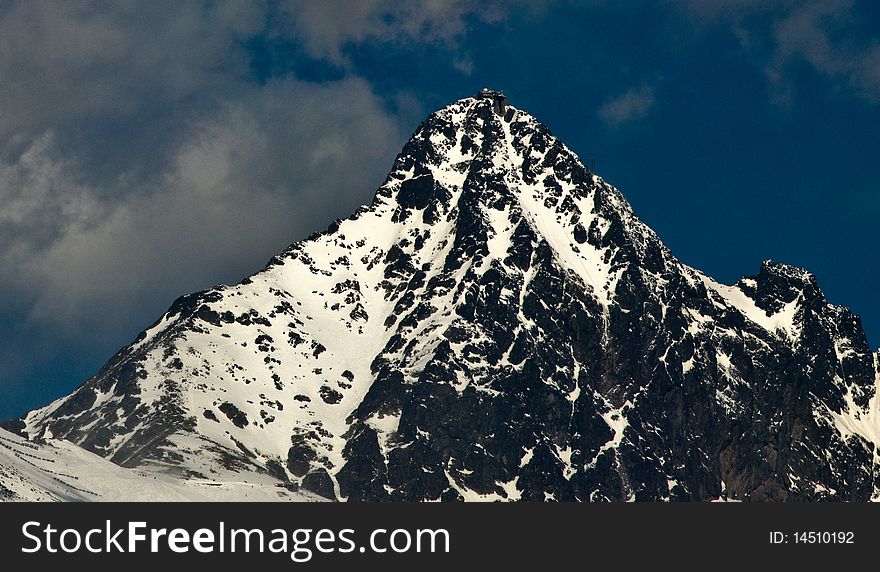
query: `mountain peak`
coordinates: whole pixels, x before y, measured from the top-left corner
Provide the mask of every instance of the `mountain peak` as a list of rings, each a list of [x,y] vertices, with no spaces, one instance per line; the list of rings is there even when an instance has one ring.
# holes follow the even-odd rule
[[[757,275],[745,277],[739,281],[738,286],[747,295],[754,300],[756,305],[770,315],[779,314],[786,306],[791,307],[793,312],[797,306],[816,307],[824,306],[825,299],[815,276],[810,272],[800,268],[771,260],[764,260]]]
[[[508,100],[503,91],[498,90],[494,90],[484,87],[476,94],[476,98],[491,101],[493,110],[498,115],[503,116],[506,112],[508,104]]]
[[[528,113],[507,104],[502,92],[482,91],[475,97],[461,99],[433,113],[421,124],[399,154],[384,185],[377,191],[372,208],[380,211],[388,210],[393,222],[422,227],[414,233],[449,234],[452,247],[447,255],[447,268],[476,255],[503,260],[509,255],[504,251],[492,252],[493,245],[503,246],[508,237],[527,231],[546,245],[590,289],[601,303],[607,305],[622,266],[631,262],[657,273],[675,260],[654,233],[636,217],[622,193],[586,169],[579,157],[552,134],[551,130]],[[504,106],[503,116],[498,111],[499,104]]]
[[[769,259],[762,261],[760,273],[782,277],[797,282],[805,284],[810,283],[817,283],[814,274],[802,268]]]
[[[862,501],[874,494],[873,427],[865,425],[878,372],[857,318],[808,292],[816,280],[802,270],[770,262],[734,286],[722,286],[678,261],[635,213],[619,191],[586,169],[581,160],[534,117],[510,105],[501,92],[487,90],[441,108],[420,124],[397,158],[371,205],[288,249],[259,273],[237,284],[186,296],[72,394],[26,416],[14,429],[32,437],[63,437],[125,466],[151,465],[199,479],[224,470],[271,476],[330,498],[357,500],[635,500],[837,498]],[[835,451],[817,466],[816,451]]]

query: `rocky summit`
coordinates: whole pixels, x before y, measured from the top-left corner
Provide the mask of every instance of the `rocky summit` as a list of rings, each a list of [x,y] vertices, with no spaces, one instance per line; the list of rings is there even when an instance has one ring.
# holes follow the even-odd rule
[[[867,500],[880,496],[879,356],[871,351],[856,314],[826,301],[813,274],[772,260],[729,287],[680,262],[636,215],[621,193],[589,170],[548,128],[495,91],[484,90],[430,114],[408,141],[371,204],[279,254],[263,270],[239,283],[184,296],[74,393],[5,426],[32,441],[63,438],[124,467],[143,467],[184,478],[213,478],[220,473],[253,474],[337,500],[536,500],[540,501]]]

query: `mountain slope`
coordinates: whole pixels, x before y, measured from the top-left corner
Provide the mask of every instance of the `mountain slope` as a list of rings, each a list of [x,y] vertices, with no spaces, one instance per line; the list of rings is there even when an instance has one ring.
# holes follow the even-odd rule
[[[122,468],[67,441],[55,440],[39,443],[30,442],[0,429],[0,501],[195,501],[314,501],[319,499],[307,493],[289,491],[270,478],[249,475],[245,481],[242,475],[228,475],[228,480],[183,480],[142,470]]]
[[[417,128],[369,207],[288,249],[244,282],[186,296],[74,393],[26,416],[12,428],[30,436],[65,438],[126,467],[150,467],[201,479],[223,470],[261,472],[337,500],[538,500],[869,499],[875,494],[878,365],[855,314],[827,303],[812,274],[768,260],[756,274],[728,287],[679,262],[633,211],[620,192],[589,171],[546,127],[495,92],[482,92],[438,110]]]

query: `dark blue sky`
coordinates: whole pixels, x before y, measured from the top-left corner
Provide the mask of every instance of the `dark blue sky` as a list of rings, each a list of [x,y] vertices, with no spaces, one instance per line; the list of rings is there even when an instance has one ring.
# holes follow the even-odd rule
[[[65,15],[14,3],[0,12],[0,85],[13,86],[0,95],[0,105],[18,119],[1,120],[0,182],[0,260],[9,273],[0,283],[6,293],[0,309],[0,392],[0,417],[14,415],[64,394],[88,377],[183,293],[238,279],[259,268],[274,253],[369,199],[408,135],[428,112],[486,86],[505,90],[513,105],[531,112],[626,195],[638,213],[683,261],[729,284],[770,258],[814,271],[830,302],[850,307],[862,317],[871,345],[880,345],[880,264],[875,231],[880,215],[880,8],[876,3],[828,0],[820,2],[552,2],[537,10],[529,3],[392,3],[374,0],[365,3],[273,2],[269,4],[141,7],[136,15],[82,6]]]

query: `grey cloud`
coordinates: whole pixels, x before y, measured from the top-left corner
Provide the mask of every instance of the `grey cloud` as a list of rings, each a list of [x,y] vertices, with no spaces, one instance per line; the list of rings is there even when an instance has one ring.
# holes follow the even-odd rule
[[[102,202],[100,190],[68,186],[67,181],[77,178],[51,160],[45,143],[27,153],[29,166],[11,168],[29,171],[16,179],[16,212],[0,221],[0,227],[19,225],[1,253],[4,261],[17,271],[7,277],[19,292],[32,291],[31,319],[78,328],[112,326],[113,314],[127,315],[146,300],[163,306],[178,294],[217,282],[235,280],[256,269],[280,248],[314,229],[318,221],[329,222],[370,199],[403,136],[364,81],[352,79],[324,85],[290,81],[270,85],[222,105],[217,114],[192,126],[163,177],[146,188]],[[55,235],[47,240],[34,240],[34,230],[20,225],[22,218],[38,212],[49,213],[40,227],[51,226]]]
[[[493,22],[503,19],[506,7],[501,1],[470,2],[465,0],[415,0],[403,2],[391,0],[363,0],[356,2],[344,0],[294,0],[283,3],[284,11],[296,34],[303,39],[306,48],[313,57],[326,59],[337,64],[345,64],[344,47],[368,41],[437,43],[451,44],[466,31],[468,17]],[[456,59],[466,74],[468,59]]]
[[[424,111],[410,93],[389,94],[385,102],[349,70],[341,80],[316,85],[293,77],[259,86],[252,79],[246,43],[253,37],[280,34],[304,45],[309,55],[345,65],[345,46],[365,42],[428,43],[450,47],[450,63],[467,72],[468,56],[453,49],[473,18],[494,22],[504,14],[500,3],[435,2],[284,2],[220,0],[212,2],[73,0],[69,2],[0,2],[0,239],[0,339],[10,340],[0,352],[0,383],[7,388],[36,357],[21,362],[21,356],[91,348],[99,338],[108,344],[121,342],[158,315],[179,294],[243,278],[291,242],[368,202],[411,128]]]
[[[800,63],[806,63],[819,74],[825,76],[840,92],[852,94],[872,103],[880,103],[880,43],[874,40],[859,42],[857,38],[859,25],[855,2],[851,0],[809,0],[805,1],[785,0],[719,0],[711,3],[698,0],[685,0],[672,3],[684,9],[693,24],[702,29],[708,29],[720,23],[730,26],[746,51],[750,53],[762,68],[768,80],[772,99],[778,103],[786,104],[794,97],[791,75],[793,67]]]
[[[11,2],[0,6],[0,188],[0,288],[5,292],[0,304],[0,337],[11,336],[22,320],[47,332],[118,332],[142,325],[180,293],[243,277],[289,243],[369,200],[405,137],[399,123],[365,82],[353,76],[322,85],[291,79],[259,86],[248,80],[248,57],[241,45],[252,35],[264,33],[270,7],[264,2]]]
[[[601,106],[598,112],[600,118],[608,125],[614,127],[644,118],[653,106],[655,102],[654,89],[651,85],[645,84],[638,88],[631,89],[622,94],[607,101]]]
[[[61,232],[85,224],[96,217],[102,206],[87,188],[77,183],[74,177],[67,176],[71,166],[62,159],[49,156],[55,142],[50,131],[37,138],[13,163],[0,164],[0,202],[4,206],[0,211],[0,245],[4,245],[3,252],[9,255],[17,249],[22,249],[21,238],[27,236],[26,243],[33,248],[39,248],[55,240]]]
[[[854,45],[849,33],[855,25],[852,2],[848,0],[825,1],[806,3],[790,13],[775,26],[776,51],[767,68],[768,76],[775,85],[784,85],[787,67],[794,61],[801,60],[808,63],[819,72],[849,88],[860,96],[876,102],[880,101],[880,44],[873,42],[865,46]]]
[[[123,0],[108,5],[100,2],[11,2],[0,11],[0,73],[4,87],[0,92],[0,106],[17,112],[4,114],[0,124],[0,135],[9,136],[27,130],[57,127],[86,117],[104,119],[138,114],[147,106],[175,106],[193,96],[229,86],[230,78],[246,63],[234,48],[236,42],[261,30],[266,9],[260,2],[246,3],[228,1],[212,3],[180,2],[140,2]]]

